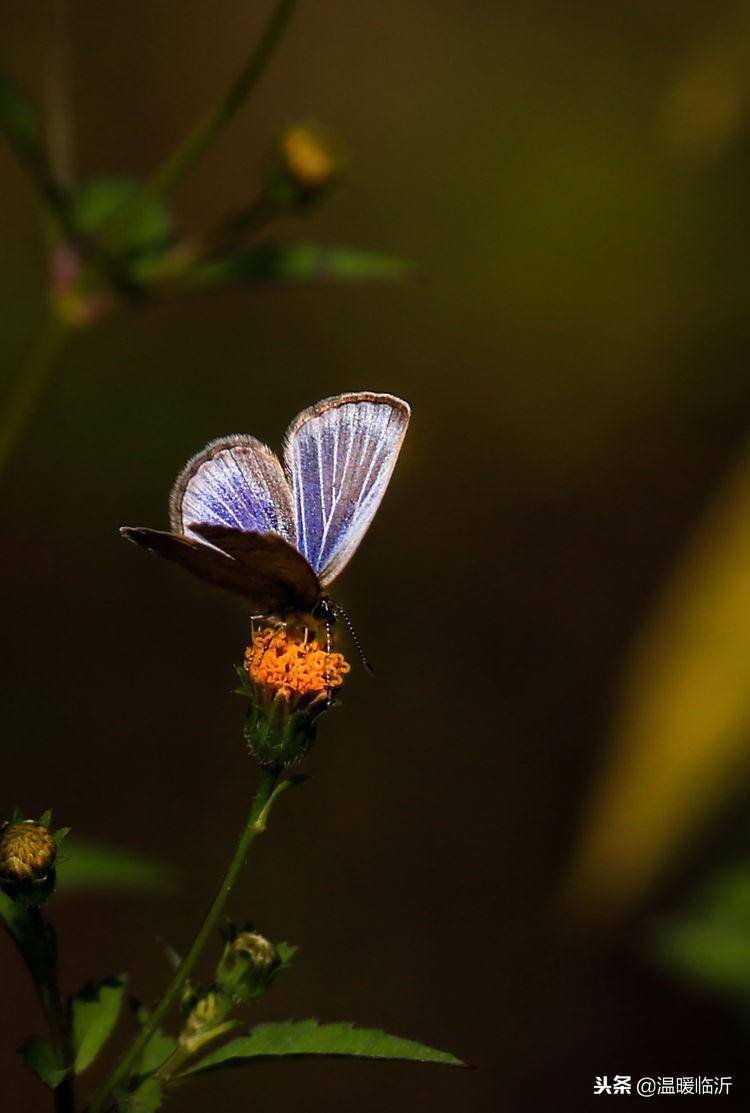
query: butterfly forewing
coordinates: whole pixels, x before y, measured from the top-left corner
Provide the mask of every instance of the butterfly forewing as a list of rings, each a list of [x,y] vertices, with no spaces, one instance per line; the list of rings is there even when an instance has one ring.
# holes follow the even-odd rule
[[[293,421],[285,437],[284,458],[293,494],[297,546],[316,572],[323,586],[331,583],[348,562],[361,541],[383,497],[395,465],[410,417],[409,404],[391,395],[360,391],[327,399],[304,411]]]
[[[296,540],[292,495],[282,467],[277,457],[266,445],[251,436],[235,435],[212,442],[186,465],[176,482],[170,498],[171,525],[175,533],[191,536],[191,522],[211,523],[235,529],[277,534],[293,545]]]

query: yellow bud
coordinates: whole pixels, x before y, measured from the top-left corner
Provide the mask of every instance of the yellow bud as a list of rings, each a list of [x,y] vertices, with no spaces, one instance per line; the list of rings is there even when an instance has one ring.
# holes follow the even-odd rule
[[[6,824],[0,835],[0,879],[17,884],[23,884],[41,880],[47,876],[54,866],[57,853],[57,846],[54,838],[48,828],[31,820]]]
[[[280,146],[281,155],[287,170],[300,188],[307,192],[318,192],[330,184],[342,172],[343,160],[338,146],[330,134],[318,125],[310,123],[299,123],[291,126],[282,134]]]
[[[185,1033],[189,1037],[206,1028],[211,1027],[223,1020],[227,1010],[227,1002],[225,996],[210,990],[196,1002],[191,1011],[185,1025]]]

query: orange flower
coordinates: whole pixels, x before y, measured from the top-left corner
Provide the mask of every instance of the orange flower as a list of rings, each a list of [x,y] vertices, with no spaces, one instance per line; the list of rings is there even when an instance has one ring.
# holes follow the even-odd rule
[[[250,680],[274,699],[281,698],[299,705],[312,702],[322,696],[328,697],[332,689],[339,688],[351,667],[340,652],[328,652],[314,639],[293,637],[284,629],[264,628],[257,633],[245,654],[245,667]]]
[[[246,652],[242,671],[244,693],[250,697],[251,705],[245,728],[245,735],[250,749],[263,765],[283,767],[302,757],[314,740],[317,718],[331,706],[333,692],[341,686],[351,667],[340,652],[329,652],[305,632],[288,627],[275,629],[268,627],[257,632]]]

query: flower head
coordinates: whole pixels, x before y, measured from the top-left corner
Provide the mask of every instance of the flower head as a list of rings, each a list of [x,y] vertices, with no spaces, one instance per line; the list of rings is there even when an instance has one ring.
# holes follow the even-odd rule
[[[245,655],[245,668],[252,683],[273,701],[284,700],[297,707],[310,705],[329,695],[332,689],[340,687],[350,667],[341,653],[327,651],[313,638],[299,637],[289,633],[286,628],[264,628],[256,634]]]
[[[302,757],[314,740],[317,719],[331,705],[333,692],[341,686],[350,666],[341,653],[328,651],[306,632],[285,628],[274,629],[269,627],[259,631],[246,651],[242,673],[245,693],[250,697],[251,705],[245,730],[246,739],[251,750],[264,765],[282,767]]]

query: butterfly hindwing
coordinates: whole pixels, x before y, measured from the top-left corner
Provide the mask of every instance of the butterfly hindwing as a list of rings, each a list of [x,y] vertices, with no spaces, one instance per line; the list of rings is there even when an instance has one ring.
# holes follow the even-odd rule
[[[288,428],[284,444],[284,460],[293,495],[297,546],[318,575],[322,586],[330,584],[349,561],[362,539],[383,497],[395,465],[410,417],[409,404],[391,395],[367,392],[340,395],[320,402],[301,413]]]
[[[294,545],[296,539],[292,495],[282,467],[276,455],[266,445],[251,436],[236,435],[212,441],[203,451],[190,460],[176,481],[170,499],[170,514],[172,530],[178,534],[191,535],[190,522],[211,523],[241,530],[277,534]]]
[[[304,613],[311,611],[320,598],[321,588],[317,575],[299,551],[277,535],[243,531],[205,523],[191,523],[190,530],[231,557],[273,604],[270,610],[258,613],[282,614],[294,611]]]
[[[216,530],[216,534],[204,540],[146,528],[122,527],[121,532],[126,538],[158,555],[176,563],[202,580],[240,596],[249,602],[254,613],[279,616],[311,609],[320,594],[320,587],[314,573],[300,554],[277,535],[264,535],[228,530],[223,527],[201,525],[207,533]],[[242,553],[242,559],[236,559],[234,552]],[[237,537],[244,538],[244,542],[238,542]]]

